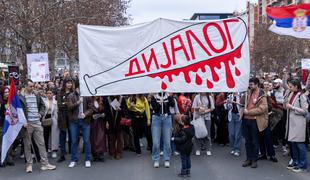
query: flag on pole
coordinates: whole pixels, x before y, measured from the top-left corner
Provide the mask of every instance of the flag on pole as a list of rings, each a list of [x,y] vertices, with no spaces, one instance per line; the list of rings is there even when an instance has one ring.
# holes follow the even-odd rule
[[[21,129],[26,122],[26,119],[22,108],[21,103],[17,94],[14,82],[12,79],[10,82],[10,89],[8,99],[8,107],[5,114],[5,119],[3,127],[3,134],[1,159],[1,163],[3,163],[6,157],[8,151],[10,147],[18,135]]]
[[[273,23],[269,28],[269,30],[275,33],[282,35],[286,35],[293,36],[299,38],[301,38],[310,39],[310,4],[302,4],[298,5],[295,5],[279,7],[267,7],[266,11],[268,16],[273,22]]]

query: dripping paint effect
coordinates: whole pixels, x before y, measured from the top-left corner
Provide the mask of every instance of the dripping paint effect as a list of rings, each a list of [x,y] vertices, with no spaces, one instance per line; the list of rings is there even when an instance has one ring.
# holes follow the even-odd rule
[[[173,82],[173,80],[172,76],[168,76],[168,80],[169,82]]]
[[[164,82],[162,82],[161,87],[164,91],[165,90],[167,89],[167,84]]]
[[[202,68],[201,66],[201,70],[204,74],[206,71],[205,66],[203,66]]]
[[[211,72],[212,76],[214,82],[218,82],[219,81],[219,77],[217,73],[216,73],[214,68],[211,68]]]
[[[212,89],[214,87],[212,82],[207,79],[207,87],[208,89]]]
[[[191,79],[189,75],[189,71],[185,71],[187,72],[184,72],[184,76],[185,80],[187,83],[191,83]]]
[[[234,88],[235,86],[235,82],[230,69],[229,62],[224,62],[225,65],[226,79],[227,86],[230,88]]]
[[[235,65],[235,60],[239,60],[241,56],[242,45],[233,51],[224,55],[216,57],[209,59],[203,60],[194,64],[180,68],[152,74],[148,75],[149,77],[154,78],[158,77],[162,79],[162,80],[167,76],[169,82],[173,82],[173,77],[171,76],[179,76],[182,72],[184,75],[185,82],[189,84],[192,81],[189,75],[190,72],[198,72],[199,68],[204,74],[206,71],[206,66],[210,67],[213,82],[209,80],[207,80],[207,87],[211,89],[214,87],[213,83],[218,82],[220,79],[218,74],[215,70],[215,68],[219,69],[223,69],[222,63],[225,66],[226,82],[227,87],[231,89],[235,87],[235,80],[232,74],[232,70],[230,68],[230,62],[234,67]],[[236,76],[240,76],[241,74],[240,70],[236,67],[235,68],[235,72]],[[167,88],[167,84],[163,82],[162,83],[162,90],[166,90]],[[195,81],[199,86],[199,79],[196,74],[196,78]],[[235,58],[239,58],[239,59],[235,59]]]
[[[236,76],[240,76],[241,74],[240,70],[236,67],[235,68],[235,72]]]
[[[202,83],[202,79],[197,73],[196,75],[196,81],[195,81],[197,85],[201,85]]]

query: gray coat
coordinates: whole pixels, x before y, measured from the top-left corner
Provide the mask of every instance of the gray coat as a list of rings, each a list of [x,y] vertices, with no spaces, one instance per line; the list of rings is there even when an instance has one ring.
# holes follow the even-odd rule
[[[298,93],[295,97],[293,101],[294,110],[292,109],[288,109],[287,117],[286,132],[286,136],[288,139],[288,141],[295,142],[305,142],[306,137],[306,120],[305,115],[307,114],[308,110],[308,105],[306,96],[303,94]],[[286,101],[287,104],[293,95],[293,93],[290,93]]]

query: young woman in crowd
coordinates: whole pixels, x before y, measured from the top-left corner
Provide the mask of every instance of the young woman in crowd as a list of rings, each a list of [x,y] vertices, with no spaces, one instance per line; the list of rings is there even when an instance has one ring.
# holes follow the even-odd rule
[[[42,124],[44,128],[44,138],[46,150],[47,152],[50,148],[51,149],[52,153],[52,158],[57,158],[57,153],[59,146],[59,131],[57,119],[58,119],[58,111],[57,102],[54,96],[52,89],[48,89],[46,92],[47,98],[44,99],[44,101],[46,108],[45,116],[43,117]],[[45,120],[47,124],[44,124]],[[51,145],[49,148],[49,144],[51,144]]]
[[[60,145],[60,157],[57,162],[61,162],[65,161],[66,150],[67,132],[68,130],[68,134],[70,134],[69,126],[69,122],[68,107],[67,103],[69,94],[70,94],[75,91],[74,82],[71,78],[66,78],[63,83],[63,85],[57,97],[58,113],[58,126],[60,130],[60,135],[59,139]],[[71,152],[71,139],[70,135],[69,135],[68,140],[69,138],[69,152]]]
[[[93,113],[91,120],[90,129],[91,134],[90,136],[91,146],[91,150],[94,161],[99,161],[103,162],[104,160],[104,154],[107,150],[106,141],[106,129],[109,129],[109,125],[106,118],[107,111],[109,111],[108,106],[109,105],[105,102],[108,101],[102,97],[98,96],[95,96],[91,98],[91,106]]]
[[[193,121],[199,118],[203,118],[205,125],[207,128],[208,133],[207,137],[199,139],[196,139],[196,143],[197,147],[196,154],[198,156],[201,154],[200,151],[206,151],[206,152],[208,156],[212,155],[211,152],[211,144],[212,146],[211,137],[211,113],[214,109],[214,103],[213,99],[210,95],[209,93],[200,93],[195,96],[192,107],[194,111],[193,117]]]
[[[148,145],[147,144],[149,151],[152,145],[152,138],[150,132],[146,129],[149,129],[146,127],[150,126],[151,121],[150,112],[150,107],[147,98],[142,95],[132,95],[134,96],[129,97],[127,101],[127,106],[130,114],[132,118],[132,127],[134,136],[134,140],[135,150],[138,156],[142,155],[141,154],[140,139],[141,138],[145,135]]]
[[[292,154],[293,162],[286,167],[295,172],[301,172],[307,170],[307,150],[305,142],[306,140],[306,121],[305,116],[308,111],[308,106],[306,97],[301,91],[301,84],[299,80],[291,80],[288,85],[289,87],[290,93],[285,103],[285,107],[288,111],[287,122],[287,129],[286,134],[289,141],[292,147]]]
[[[109,128],[108,132],[109,136],[109,149],[110,155],[114,158],[118,160],[121,159],[122,155],[123,147],[123,141],[122,128],[120,124],[121,118],[122,117],[124,116],[123,112],[124,106],[123,108],[121,102],[122,104],[123,97],[121,96],[110,96],[109,95],[108,100],[109,105],[107,111],[108,112],[106,118],[109,124]]]

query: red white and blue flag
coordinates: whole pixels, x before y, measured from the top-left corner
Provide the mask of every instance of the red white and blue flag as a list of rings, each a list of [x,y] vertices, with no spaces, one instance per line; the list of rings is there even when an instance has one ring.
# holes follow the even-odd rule
[[[270,30],[275,33],[282,35],[286,35],[293,36],[299,38],[301,38],[310,39],[310,4],[299,4],[301,5],[296,5],[280,7],[267,7],[266,11],[269,18],[273,20],[273,24],[270,26],[269,30]]]
[[[18,135],[21,129],[26,122],[26,119],[22,108],[21,103],[17,94],[15,86],[13,79],[10,84],[10,89],[8,99],[8,107],[6,111],[4,124],[3,127],[3,134],[1,159],[1,163],[3,163],[6,157],[8,151],[10,147]]]

